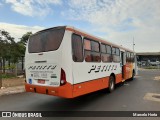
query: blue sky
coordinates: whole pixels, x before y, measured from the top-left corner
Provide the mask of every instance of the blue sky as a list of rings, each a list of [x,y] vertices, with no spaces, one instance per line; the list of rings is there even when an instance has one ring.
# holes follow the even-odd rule
[[[49,7],[54,10],[49,11],[49,14],[46,9],[46,14],[44,15],[40,15],[39,12],[43,11],[43,8],[44,8],[45,10],[46,6],[42,6],[42,10],[41,8],[38,12],[39,13],[27,15],[24,13],[18,12],[15,10],[14,10],[13,6],[15,7],[19,7],[14,5],[14,0],[13,1],[13,3],[11,2],[5,2],[7,1],[11,1],[13,0],[3,0],[3,2],[1,2],[0,12],[2,15],[1,17],[0,15],[0,20],[1,22],[5,22],[13,24],[25,25],[30,26],[37,26],[50,27],[60,25],[65,25],[69,24],[76,25],[82,25],[84,24],[80,22],[82,21],[72,21],[68,19],[65,19],[64,16],[61,15],[61,12],[66,10],[65,9],[69,6],[66,4],[67,5],[60,3],[62,4],[52,4],[47,7]],[[32,12],[34,12],[36,11],[36,7],[34,7]],[[35,1],[35,6],[38,6],[39,4],[38,5]],[[21,6],[23,7],[23,3]],[[21,0],[16,0],[19,1]],[[26,10],[27,12],[27,9]]]
[[[17,41],[22,35],[28,31],[32,31],[34,33],[40,30],[51,27],[58,26],[67,25],[74,26],[87,32],[110,41],[128,48],[132,49],[133,37],[135,41],[135,51],[140,52],[160,52],[160,19],[160,0],[99,0],[0,0],[0,29],[3,29],[9,32]]]

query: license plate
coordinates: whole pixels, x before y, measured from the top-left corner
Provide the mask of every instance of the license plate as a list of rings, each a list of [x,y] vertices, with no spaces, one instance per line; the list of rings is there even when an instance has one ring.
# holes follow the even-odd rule
[[[43,84],[45,84],[45,80],[38,80],[38,83]]]

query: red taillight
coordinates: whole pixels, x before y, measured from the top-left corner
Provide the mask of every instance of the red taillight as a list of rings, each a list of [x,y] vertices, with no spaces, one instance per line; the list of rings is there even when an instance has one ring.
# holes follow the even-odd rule
[[[64,70],[62,68],[61,70],[61,74],[60,85],[62,85],[66,84],[66,75]]]

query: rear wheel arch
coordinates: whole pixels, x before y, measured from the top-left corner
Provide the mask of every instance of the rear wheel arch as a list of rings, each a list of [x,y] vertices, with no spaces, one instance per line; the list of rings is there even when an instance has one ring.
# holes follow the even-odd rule
[[[114,77],[114,82],[116,82],[116,75],[113,73],[112,73],[109,75]]]

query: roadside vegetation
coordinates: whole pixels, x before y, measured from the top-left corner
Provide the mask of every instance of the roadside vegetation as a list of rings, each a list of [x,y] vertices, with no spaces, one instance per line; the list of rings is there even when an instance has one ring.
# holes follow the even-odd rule
[[[3,79],[14,78],[17,76],[14,74],[1,74],[1,76]]]
[[[160,69],[160,67],[156,66],[149,66],[145,67],[145,69]]]
[[[25,47],[29,37],[32,35],[32,32],[28,32],[22,36],[19,40],[15,40],[15,38],[11,36],[8,32],[4,30],[0,30],[0,73],[1,73],[3,78],[14,77],[13,72],[14,71],[16,67],[16,63],[17,63],[19,59],[22,59],[22,63],[23,61],[23,60],[25,52]]]
[[[148,69],[155,69],[160,70],[160,65],[158,66],[159,65],[155,66],[142,66],[138,65],[139,68]]]

